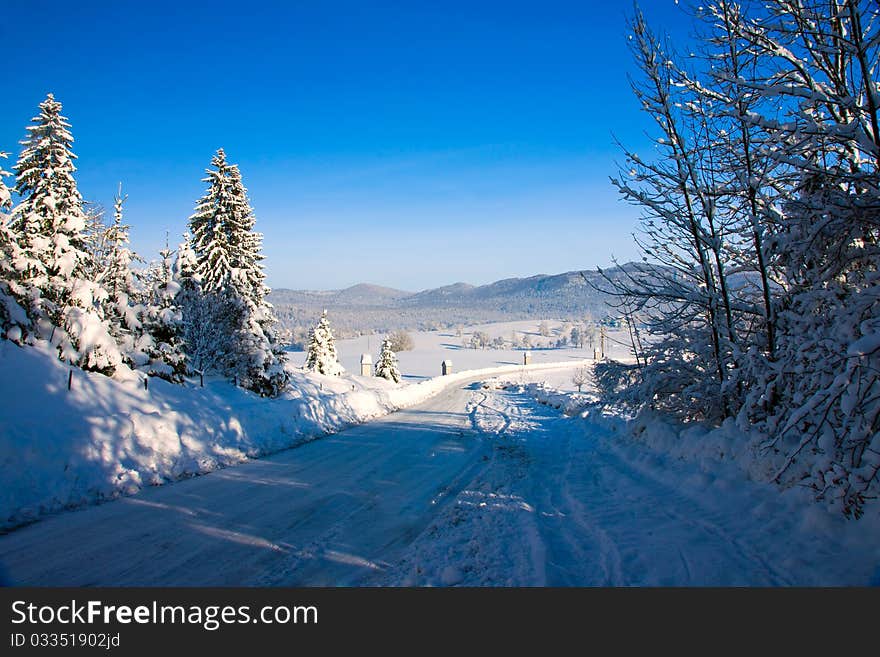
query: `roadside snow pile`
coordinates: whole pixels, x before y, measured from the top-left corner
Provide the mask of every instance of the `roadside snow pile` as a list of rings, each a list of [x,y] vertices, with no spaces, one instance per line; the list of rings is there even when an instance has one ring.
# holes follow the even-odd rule
[[[533,382],[524,384],[502,377],[497,377],[483,382],[483,388],[498,390],[512,390],[521,394],[527,394],[543,404],[559,410],[568,415],[579,415],[587,409],[593,407],[598,402],[598,397],[591,393],[580,393],[563,391],[555,388],[544,382],[537,383]]]
[[[481,374],[469,371],[401,387],[380,378],[308,374],[291,367],[292,382],[288,390],[276,399],[263,398],[220,380],[206,380],[204,389],[196,383],[180,386],[152,377],[146,391],[141,378],[115,379],[74,369],[71,390],[66,389],[70,368],[56,358],[48,346],[22,347],[0,339],[0,400],[0,529],[7,529],[34,520],[47,513],[133,493],[145,486],[166,483],[276,452],[421,402],[450,386]],[[518,369],[509,367],[483,371],[488,375]]]

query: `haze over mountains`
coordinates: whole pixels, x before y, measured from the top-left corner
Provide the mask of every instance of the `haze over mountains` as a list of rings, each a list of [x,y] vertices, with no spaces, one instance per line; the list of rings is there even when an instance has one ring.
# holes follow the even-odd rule
[[[605,296],[592,285],[602,286],[602,277],[596,270],[549,275],[542,274],[524,278],[510,278],[479,286],[459,282],[438,288],[412,292],[363,283],[342,290],[316,291],[274,289],[269,297],[283,326],[290,329],[311,326],[323,309],[327,309],[333,325],[342,335],[395,329],[432,330],[456,325],[523,319],[582,319],[587,316],[598,319],[612,311],[607,305]],[[616,277],[626,265],[605,270],[609,276]]]

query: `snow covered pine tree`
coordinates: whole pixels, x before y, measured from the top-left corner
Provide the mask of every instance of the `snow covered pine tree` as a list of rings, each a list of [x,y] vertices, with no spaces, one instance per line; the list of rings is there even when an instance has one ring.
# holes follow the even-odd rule
[[[82,198],[75,182],[70,124],[61,114],[62,105],[50,93],[40,105],[40,114],[32,119],[33,124],[27,128],[28,137],[21,142],[24,148],[15,167],[17,177],[15,190],[23,199],[13,211],[10,227],[23,257],[22,265],[15,266],[19,272],[18,289],[27,296],[19,299],[30,317],[35,339],[49,339],[61,358],[84,368],[111,374],[122,362],[122,356],[103,316],[102,305],[108,294],[100,284],[88,278],[90,256],[84,239],[85,217]]]
[[[149,269],[145,278],[147,288],[145,293],[143,319],[144,330],[151,338],[148,348],[149,361],[144,367],[151,376],[157,376],[176,383],[182,382],[186,371],[186,360],[182,335],[183,331],[183,322],[182,313],[177,303],[177,297],[181,289],[180,283],[176,280],[172,258],[174,251],[169,248],[166,237],[166,246],[159,253],[161,261]]]
[[[327,315],[328,311],[324,310],[318,324],[309,332],[308,351],[305,367],[306,370],[332,376],[338,376],[345,371],[338,361],[334,339]]]
[[[379,377],[399,383],[401,378],[396,356],[392,348],[392,344],[391,339],[387,338],[383,340],[378,360],[375,366],[375,375]]]
[[[9,216],[8,212],[12,207],[11,194],[3,179],[11,174],[0,167],[0,331],[4,337],[17,342],[21,341],[30,326],[29,318],[19,299],[25,300],[29,297],[19,282],[21,275],[20,269],[25,268],[21,250],[14,234],[8,227]],[[8,153],[0,152],[0,158],[6,159]]]
[[[221,340],[212,344],[202,341],[199,348],[187,341],[188,349],[200,349],[199,360],[210,369],[216,369],[234,378],[244,387],[264,395],[275,396],[287,385],[288,376],[284,369],[284,357],[274,332],[275,320],[272,308],[265,298],[268,293],[261,263],[262,235],[253,231],[255,218],[237,165],[228,163],[223,149],[219,149],[211,161],[213,167],[206,170],[209,186],[189,220],[195,264],[193,273],[198,284],[187,291],[190,303],[183,306],[184,319],[191,332],[204,331],[193,323],[208,320],[212,326],[209,330],[221,329]]]

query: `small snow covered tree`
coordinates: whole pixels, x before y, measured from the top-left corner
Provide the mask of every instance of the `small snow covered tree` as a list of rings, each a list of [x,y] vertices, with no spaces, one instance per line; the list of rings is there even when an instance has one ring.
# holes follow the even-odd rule
[[[173,382],[181,382],[186,372],[186,362],[183,340],[183,315],[177,302],[181,289],[181,284],[176,280],[172,258],[174,251],[169,248],[166,241],[166,247],[160,251],[161,261],[152,271],[149,281],[150,288],[144,313],[143,321],[145,334],[151,338],[148,347],[149,362],[145,366],[150,376],[157,376]]]
[[[129,246],[129,226],[123,223],[123,205],[127,197],[122,196],[121,183],[114,204],[114,220],[104,231],[100,241],[104,263],[98,274],[98,281],[106,291],[107,295],[102,304],[104,317],[108,320],[111,333],[119,345],[127,363],[134,368],[144,364],[146,360],[145,352],[150,351],[149,336],[144,334],[141,318],[145,308],[138,303],[135,277],[131,266],[136,256]]]
[[[335,343],[326,310],[324,310],[318,323],[309,333],[308,350],[305,366],[306,370],[332,376],[337,376],[344,372],[344,369],[338,361]]]
[[[179,288],[174,300],[175,305],[181,309],[181,320],[180,333],[183,343],[187,361],[194,371],[200,373],[207,373],[211,371],[223,371],[228,358],[235,348],[234,342],[236,325],[230,325],[229,309],[224,309],[224,304],[216,296],[203,293],[200,278],[197,272],[198,260],[192,248],[191,235],[185,234],[184,239],[178,248],[173,270],[173,279]]]
[[[471,336],[467,346],[472,349],[483,349],[487,348],[491,340],[490,336],[486,332],[478,331],[474,331]]]
[[[102,273],[108,266],[106,237],[108,227],[105,222],[105,208],[99,204],[84,201],[83,205],[85,217],[85,226],[83,233],[86,249],[90,256],[86,271],[88,278],[92,280],[98,280]]]
[[[73,139],[67,119],[61,115],[62,106],[50,93],[40,105],[40,114],[34,118],[15,168],[17,178],[15,190],[23,200],[15,209],[10,225],[19,245],[25,253],[28,265],[22,272],[22,283],[31,290],[28,311],[33,315],[37,338],[49,339],[58,350],[60,357],[88,369],[111,373],[122,363],[122,356],[103,316],[101,306],[108,294],[99,283],[88,278],[90,259],[84,234],[86,220],[82,200],[74,178],[74,155],[71,150]]]
[[[382,344],[378,360],[375,366],[375,375],[379,377],[399,383],[401,378],[396,355],[392,348],[392,342],[390,338],[386,338]]]

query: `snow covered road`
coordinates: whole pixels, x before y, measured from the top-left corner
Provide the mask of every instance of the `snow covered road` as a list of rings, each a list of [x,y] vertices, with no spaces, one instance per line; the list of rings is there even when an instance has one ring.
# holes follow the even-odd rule
[[[745,493],[709,487],[697,496],[693,485],[677,485],[674,478],[691,476],[677,465],[662,474],[627,458],[590,423],[567,417],[524,396],[462,382],[415,407],[275,455],[95,507],[60,514],[0,537],[0,561],[13,584],[36,585],[759,585],[865,583],[860,560],[843,564],[834,541],[813,544],[795,532],[780,537],[784,525],[768,526],[750,513],[758,498],[772,505],[775,493],[748,482]],[[825,571],[818,564],[833,564],[837,570]]]

